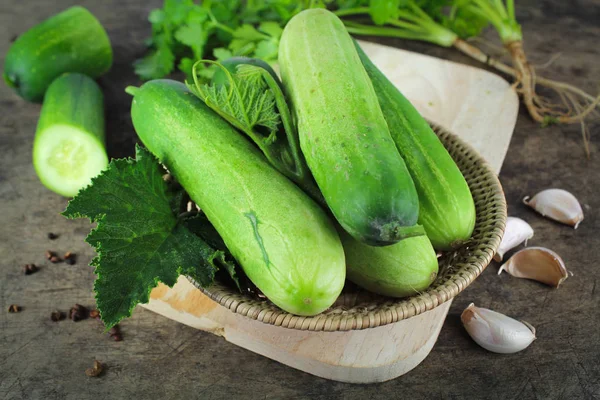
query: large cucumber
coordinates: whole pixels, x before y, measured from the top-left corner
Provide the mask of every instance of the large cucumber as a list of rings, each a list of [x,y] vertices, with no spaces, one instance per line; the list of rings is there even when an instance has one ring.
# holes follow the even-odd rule
[[[349,280],[368,290],[382,295],[394,297],[404,297],[413,295],[425,290],[437,278],[438,268],[438,263],[436,254],[429,239],[425,236],[408,238],[390,246],[380,247],[369,246],[354,239],[340,229],[338,230],[345,251],[347,268],[347,276]]]
[[[341,21],[332,13],[324,9],[309,9],[294,16],[285,28],[280,42],[279,63],[284,85],[297,118],[300,144],[308,165],[329,207],[343,228],[355,238],[372,245],[388,245],[411,235],[410,228],[417,223],[419,205],[415,186],[405,165],[394,144],[381,111],[372,85],[360,61],[352,40]]]
[[[82,188],[88,185],[93,177],[98,174],[109,164],[104,145],[104,112],[103,95],[97,84],[89,77],[76,73],[69,73],[61,76],[51,83],[46,94],[37,127],[33,149],[33,164],[40,180],[48,188],[64,196],[74,196]]]
[[[222,237],[227,247],[252,281],[271,301],[286,311],[300,315],[314,315],[330,307],[341,292],[345,278],[345,262],[343,248],[332,222],[318,205],[286,178],[271,167],[257,148],[211,110],[181,83],[167,80],[149,81],[141,87],[128,89],[134,96],[131,113],[134,126],[142,142],[173,174],[203,211]]]
[[[424,228],[434,247],[440,250],[449,250],[459,245],[471,237],[474,227],[476,216],[474,202],[467,183],[461,172],[428,123],[402,94],[369,59],[356,42],[359,56],[373,84],[382,111],[393,139],[408,168],[413,179],[419,196],[419,222]]]
[[[55,15],[32,28],[18,37],[16,41],[12,44],[6,56],[3,77],[8,86],[12,87],[24,98],[30,101],[40,102],[43,98],[45,91],[53,80],[65,72],[79,72],[95,78],[103,74],[109,70],[112,64],[112,51],[109,39],[104,29],[97,19],[86,8],[75,6]]]

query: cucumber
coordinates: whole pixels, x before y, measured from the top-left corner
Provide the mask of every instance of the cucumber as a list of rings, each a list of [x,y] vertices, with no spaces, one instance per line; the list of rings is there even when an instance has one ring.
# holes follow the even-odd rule
[[[332,13],[324,9],[308,9],[294,16],[286,26],[280,41],[279,64],[283,82],[297,120],[300,144],[308,165],[330,209],[342,227],[356,239],[372,245],[389,245],[407,236],[425,234],[422,230],[412,228],[417,222],[419,205],[414,183],[391,137],[372,85],[360,61],[352,40],[341,21]]]
[[[79,72],[94,78],[103,74],[109,70],[112,64],[112,48],[108,37],[104,29],[97,19],[84,7],[74,6],[42,22],[21,35],[17,39],[10,47],[5,60],[3,77],[8,86],[14,88],[20,96],[29,101],[41,102],[48,87],[54,79],[66,72]]]
[[[89,77],[76,73],[69,73],[61,76],[52,82],[46,93],[35,135],[33,150],[33,164],[39,178],[46,187],[63,196],[74,196],[108,165],[108,159],[104,144],[104,109],[102,92],[96,83]]]
[[[356,42],[355,43],[361,60],[373,84],[382,111],[396,146],[406,163],[415,184],[419,198],[419,224],[422,224],[434,247],[439,250],[449,250],[459,246],[471,237],[474,228],[476,216],[474,202],[467,183],[460,170],[428,123],[402,94],[369,59]]]
[[[438,263],[436,254],[429,239],[425,236],[407,238],[393,245],[382,247],[375,247],[367,245],[356,240],[339,228],[338,231],[345,251],[347,268],[347,278],[358,285],[372,292],[391,297],[407,297],[423,291],[432,284],[438,274]]]
[[[294,184],[274,169],[256,147],[210,109],[181,83],[168,80],[156,80],[145,83],[141,88],[127,88],[128,92],[134,95],[131,113],[135,129],[142,142],[169,170],[204,212],[223,239],[227,247],[250,279],[271,301],[284,310],[297,315],[315,315],[330,307],[341,292],[345,278],[345,260],[342,246],[332,222],[322,209]]]

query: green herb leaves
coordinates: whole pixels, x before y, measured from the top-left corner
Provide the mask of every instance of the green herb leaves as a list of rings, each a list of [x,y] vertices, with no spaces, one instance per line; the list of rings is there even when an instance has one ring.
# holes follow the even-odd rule
[[[269,88],[261,73],[261,68],[247,65],[239,65],[237,72],[232,74],[223,68],[223,73],[227,75],[227,84],[198,84],[189,88],[211,108],[216,111],[233,125],[244,132],[254,132],[261,127],[268,132],[264,140],[268,143],[274,142],[281,122],[280,117],[275,106],[275,95]]]
[[[137,147],[135,160],[125,159],[113,160],[102,174],[92,180],[92,184],[78,193],[69,203],[63,215],[69,218],[87,217],[98,224],[85,240],[96,249],[97,255],[92,261],[97,277],[94,288],[98,307],[102,318],[108,329],[124,318],[130,316],[135,304],[148,302],[150,290],[160,281],[172,287],[180,274],[189,274],[201,285],[210,286],[219,267],[223,267],[235,276],[234,265],[225,259],[224,253],[211,247],[200,237],[191,232],[173,210],[181,198],[181,191],[172,191],[162,177],[165,172],[158,162],[147,150]]]
[[[149,54],[134,63],[136,75],[145,80],[160,78],[172,72],[177,61],[179,68],[190,78],[194,62],[212,54],[218,62],[232,56],[256,57],[269,62],[275,62],[282,28],[292,16],[305,8],[324,5],[319,1],[311,0],[298,1],[284,0],[255,0],[250,2],[242,0],[206,1],[196,5],[193,0],[165,0],[162,9],[154,9],[149,16],[149,20],[152,25],[152,38],[146,42],[150,48]],[[197,72],[202,78],[210,79],[215,68],[198,68]]]

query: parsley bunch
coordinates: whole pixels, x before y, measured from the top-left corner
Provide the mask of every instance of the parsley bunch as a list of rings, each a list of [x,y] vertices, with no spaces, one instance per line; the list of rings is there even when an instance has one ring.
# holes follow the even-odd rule
[[[165,0],[163,8],[151,11],[149,18],[152,28],[152,37],[145,42],[149,48],[149,54],[134,63],[135,73],[143,80],[157,79],[166,76],[175,69],[175,65],[191,79],[193,62],[206,58],[215,58],[218,62],[234,56],[244,56],[263,59],[269,63],[276,60],[282,28],[293,16],[304,9],[324,6],[322,0],[235,0],[203,1],[200,5],[191,0]],[[211,77],[216,68],[205,67],[196,71],[200,76],[207,79]]]

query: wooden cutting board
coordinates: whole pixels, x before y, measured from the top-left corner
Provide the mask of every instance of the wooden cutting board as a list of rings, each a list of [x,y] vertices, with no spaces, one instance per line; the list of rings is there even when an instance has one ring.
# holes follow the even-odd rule
[[[380,382],[400,376],[418,365],[430,352],[438,336],[451,303],[447,302],[430,311],[396,323],[366,330],[342,332],[308,332],[272,326],[235,314],[206,297],[185,278],[181,276],[173,289],[160,284],[151,294],[151,301],[144,307],[179,322],[223,337],[230,342],[303,371],[329,379],[358,383]],[[367,42],[360,42],[362,47],[373,61],[404,94],[424,116],[458,135],[473,146],[489,163],[495,171],[499,172],[507,150],[516,121],[519,102],[516,94],[507,82],[498,76],[486,71],[448,61]]]

